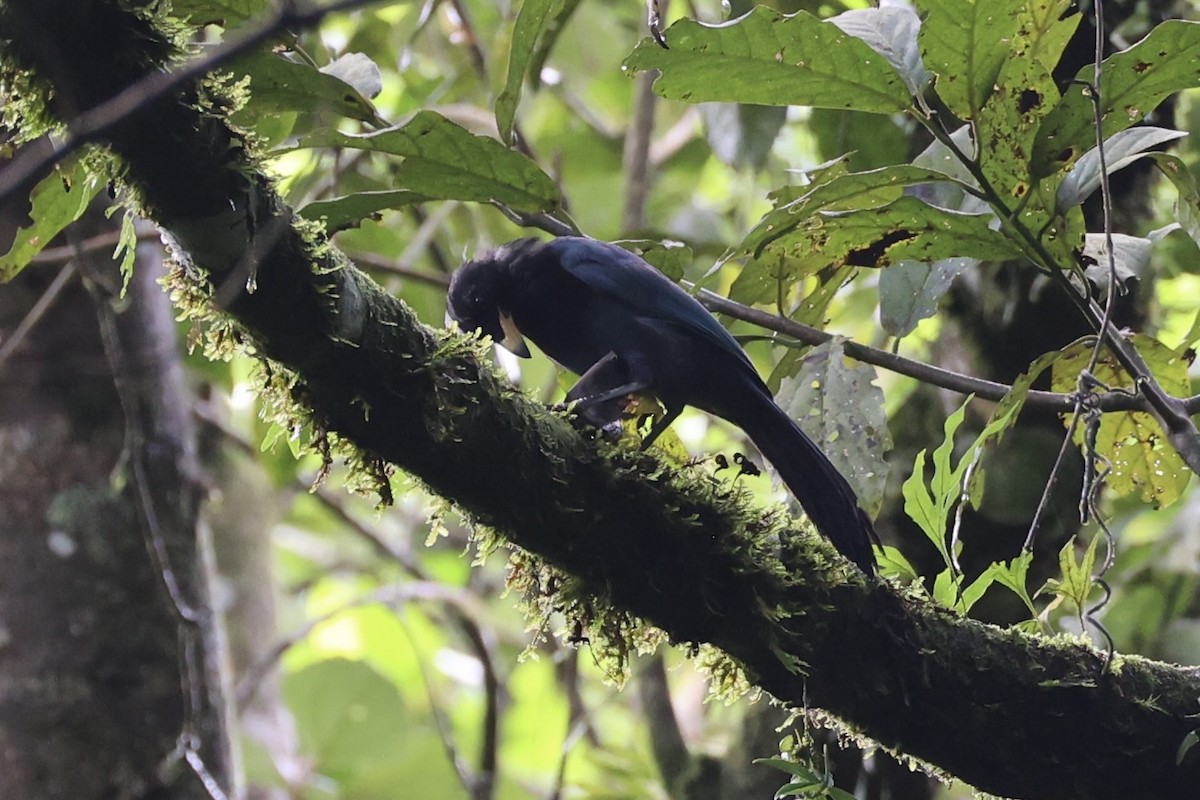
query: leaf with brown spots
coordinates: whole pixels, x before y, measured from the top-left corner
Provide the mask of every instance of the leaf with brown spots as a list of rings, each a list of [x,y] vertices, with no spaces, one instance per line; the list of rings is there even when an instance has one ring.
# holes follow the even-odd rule
[[[1142,41],[1105,59],[1100,92],[1103,116],[1103,136],[1107,138],[1135,124],[1152,111],[1170,94],[1200,85],[1200,23],[1172,20],[1156,26]],[[1038,133],[1034,149],[1033,176],[1037,179],[1066,168],[1076,158],[1095,144],[1093,102],[1080,85],[1073,85],[1064,95],[1061,101],[1047,116]],[[1088,65],[1078,73],[1077,80],[1090,85],[1094,79],[1094,68]]]
[[[1160,426],[1148,412],[1114,412],[1103,414],[1096,439],[1096,450],[1111,466],[1107,487],[1121,497],[1138,493],[1142,499],[1163,508],[1177,501],[1192,475],[1183,460],[1168,442]],[[1131,340],[1165,391],[1176,396],[1185,396],[1190,393],[1186,361],[1181,355],[1147,334],[1135,334]],[[1086,343],[1077,343],[1067,348],[1052,369],[1052,387],[1055,391],[1074,392],[1080,371],[1088,364],[1092,347]],[[1132,381],[1106,351],[1093,375],[1109,387],[1132,389]],[[1082,446],[1085,426],[1079,425],[1074,442]],[[1071,417],[1067,415],[1064,421],[1069,425]]]

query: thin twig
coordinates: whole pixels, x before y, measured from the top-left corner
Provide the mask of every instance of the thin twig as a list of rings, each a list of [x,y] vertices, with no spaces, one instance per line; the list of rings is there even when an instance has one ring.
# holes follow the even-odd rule
[[[449,285],[450,276],[418,269],[401,262],[394,262],[393,260],[369,253],[346,253],[358,265],[371,270],[395,275],[427,285],[446,289]]]
[[[24,340],[59,298],[75,273],[74,263],[69,263],[62,267],[53,280],[13,331],[11,335],[0,344],[0,368],[17,351]]]
[[[1013,389],[1009,385],[955,372],[845,339],[843,343],[845,354],[857,360],[914,378],[928,384],[964,394],[974,394],[981,399],[1000,401]],[[833,340],[833,335],[790,319],[742,304],[702,288],[696,294],[698,300],[710,310],[795,338],[805,344],[818,345]],[[1068,413],[1074,409],[1074,394],[1034,390],[1029,390],[1026,401],[1027,406]],[[1098,399],[1103,411],[1147,411],[1149,406],[1139,397],[1133,397],[1127,392],[1103,393]],[[1186,406],[1200,408],[1200,395],[1185,400]]]
[[[91,253],[114,249],[120,242],[122,233],[117,231],[100,234],[80,241],[78,248],[71,245],[46,248],[30,259],[30,264],[45,265],[61,264],[74,259],[78,253]],[[159,235],[156,229],[139,229],[136,234],[136,240],[140,242],[158,239]]]

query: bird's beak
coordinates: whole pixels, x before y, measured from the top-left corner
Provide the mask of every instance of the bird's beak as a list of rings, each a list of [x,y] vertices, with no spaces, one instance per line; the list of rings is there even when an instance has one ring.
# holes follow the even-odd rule
[[[530,358],[531,354],[525,342],[521,333],[510,316],[502,312],[499,315],[501,327],[505,335],[503,339],[499,342],[503,347],[521,358]]]

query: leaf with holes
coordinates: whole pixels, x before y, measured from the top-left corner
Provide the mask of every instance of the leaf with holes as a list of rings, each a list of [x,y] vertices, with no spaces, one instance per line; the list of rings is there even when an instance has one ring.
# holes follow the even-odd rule
[[[976,116],[975,129],[978,142],[980,167],[992,188],[1011,204],[1020,203],[1031,190],[1030,165],[1035,137],[1042,120],[1060,99],[1059,91],[1048,69],[1038,59],[1014,58],[1005,61],[997,77],[994,89]]]
[[[1200,193],[1194,176],[1185,162],[1177,156],[1161,153],[1153,153],[1151,157],[1161,172],[1171,181],[1177,192],[1174,210],[1176,220],[1184,231],[1196,244],[1200,246]]]
[[[772,105],[794,105],[827,108],[847,108],[876,113],[897,113],[909,109],[913,102],[904,81],[889,62],[863,41],[803,11],[788,16],[763,5],[736,19],[715,25],[684,19],[672,24],[665,34],[671,49],[666,50],[649,40],[643,40],[625,61],[626,69],[661,71],[654,88],[663,97],[695,103],[716,101]]]
[[[936,169],[911,165],[894,165],[863,172],[846,173],[843,162],[839,161],[817,174],[813,183],[802,187],[785,187],[771,195],[776,207],[764,216],[745,237],[736,250],[736,254],[759,257],[767,245],[803,224],[808,217],[820,210],[846,211],[879,207],[900,198],[905,187],[928,183],[948,182],[957,183],[954,178]]]
[[[1059,62],[1068,42],[1083,18],[1075,9],[1074,0],[1026,0],[1018,14],[1019,25],[1013,44],[1014,52],[1021,53],[1021,58],[1038,60],[1048,71],[1052,71]]]
[[[876,377],[875,370],[868,365],[847,363],[841,340],[836,339],[808,350],[799,373],[782,381],[775,400],[820,447],[851,484],[865,509],[872,512],[877,511],[882,502],[888,471],[884,455],[891,448],[891,439],[883,406],[883,393],[873,382]]]
[[[1105,482],[1107,487],[1120,497],[1139,493],[1141,499],[1163,508],[1178,500],[1190,477],[1190,472],[1177,452],[1171,446],[1156,420],[1148,412],[1113,412],[1102,415],[1096,432],[1095,445],[1099,468],[1111,468]],[[1179,397],[1189,394],[1187,364],[1183,357],[1157,340],[1144,334],[1135,334],[1131,341],[1166,392]],[[1055,391],[1074,392],[1080,374],[1090,361],[1091,347],[1085,343],[1077,343],[1065,349],[1062,356],[1052,367],[1052,387]],[[1095,378],[1110,388],[1132,389],[1132,381],[1106,351],[1093,374]],[[1075,443],[1083,447],[1087,425],[1085,421],[1076,428]],[[1070,425],[1070,415],[1064,421]]]
[[[1200,85],[1200,23],[1172,20],[1155,26],[1145,38],[1131,47],[1105,59],[1100,90],[1103,136],[1107,138],[1134,125],[1160,104],[1168,95]],[[1035,179],[1065,168],[1076,161],[1095,141],[1093,101],[1082,85],[1072,85],[1044,121],[1035,143],[1033,173]],[[1094,79],[1094,67],[1089,65],[1078,73],[1077,80],[1090,85]]]
[[[960,118],[966,120],[975,119],[992,92],[1001,69],[1012,53],[1012,40],[1018,30],[1018,16],[1024,0],[919,0],[917,6],[924,19],[919,39],[925,66],[936,76],[935,85],[938,96]]]
[[[964,214],[932,206],[915,197],[905,196],[880,207],[842,211],[820,211],[804,219],[791,232],[768,243],[763,251],[790,255],[817,254],[828,264],[864,267],[885,267],[907,259],[929,261],[960,256],[982,259],[1004,259],[1018,256],[1021,250],[1005,235],[991,227],[995,219],[992,214]]]

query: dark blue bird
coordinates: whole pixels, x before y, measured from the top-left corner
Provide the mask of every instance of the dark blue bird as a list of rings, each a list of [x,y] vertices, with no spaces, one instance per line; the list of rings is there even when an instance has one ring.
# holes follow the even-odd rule
[[[554,361],[582,377],[568,395],[586,418],[600,426],[621,416],[627,396],[640,393],[656,397],[668,411],[642,445],[646,446],[688,405],[722,417],[742,429],[775,468],[815,525],[845,555],[869,575],[876,571],[872,546],[879,539],[846,480],[810,438],[777,405],[740,345],[697,300],[635,255],[615,245],[577,237],[563,237],[544,243],[525,238],[502,246],[488,256],[466,264],[452,277],[448,297],[448,313],[466,330],[480,330],[517,355],[530,356],[522,337],[528,337]]]

